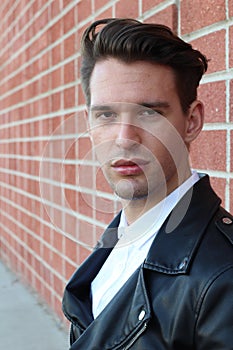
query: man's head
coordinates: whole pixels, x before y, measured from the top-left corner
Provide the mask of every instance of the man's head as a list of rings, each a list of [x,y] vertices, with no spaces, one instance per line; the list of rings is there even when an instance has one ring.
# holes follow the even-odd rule
[[[145,61],[167,66],[172,68],[175,74],[176,85],[178,94],[183,112],[186,113],[190,105],[197,97],[197,90],[201,77],[207,69],[207,59],[198,51],[193,49],[191,45],[185,42],[178,37],[166,26],[155,24],[145,24],[133,19],[104,19],[95,22],[88,27],[83,35],[82,44],[82,56],[81,77],[83,90],[86,98],[87,105],[89,106],[91,101],[90,81],[92,73],[96,63],[109,58],[114,58],[126,63],[130,63],[138,61]]]
[[[192,49],[190,45],[185,43],[164,26],[151,24],[143,24],[134,20],[112,20],[99,21],[89,27],[83,37],[82,49],[83,61],[81,71],[82,83],[87,102],[87,112],[89,116],[90,134],[96,155],[106,178],[115,193],[124,200],[131,201],[131,207],[143,203],[148,209],[172,191],[190,176],[190,170],[187,150],[190,144],[198,135],[203,125],[203,104],[196,99],[197,87],[203,73],[207,67],[206,59],[199,52]],[[99,32],[96,27],[107,23]]]

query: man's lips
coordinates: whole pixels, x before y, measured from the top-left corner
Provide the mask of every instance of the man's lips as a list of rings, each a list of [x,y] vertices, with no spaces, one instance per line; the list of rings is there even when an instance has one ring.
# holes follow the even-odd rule
[[[111,163],[111,168],[112,166],[113,170],[122,175],[138,175],[144,172],[143,169],[146,164],[148,164],[148,161],[139,158],[135,158],[133,159],[120,159],[116,160]]]

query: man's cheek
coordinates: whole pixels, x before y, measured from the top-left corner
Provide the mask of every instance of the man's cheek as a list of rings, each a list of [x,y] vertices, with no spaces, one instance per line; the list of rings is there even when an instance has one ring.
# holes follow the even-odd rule
[[[93,150],[95,154],[97,159],[100,163],[102,165],[106,163],[111,157],[111,151],[113,147],[113,146],[112,142],[103,140],[102,138],[98,139],[93,140]]]

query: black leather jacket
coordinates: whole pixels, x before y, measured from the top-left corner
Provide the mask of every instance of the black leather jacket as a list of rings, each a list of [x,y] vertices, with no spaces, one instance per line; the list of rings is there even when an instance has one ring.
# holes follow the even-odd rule
[[[71,329],[71,350],[105,350],[109,349],[156,350],[190,350],[233,350],[233,217],[220,206],[220,200],[210,187],[208,176],[204,176],[193,188],[190,205],[187,199],[191,191],[183,198],[166,221],[153,242],[145,262],[133,275],[98,317],[94,321],[91,310],[91,301],[90,284],[110,252],[116,238],[116,230],[119,220],[119,214],[114,220],[104,234],[101,242],[90,256],[80,267],[71,279],[66,288],[63,300],[63,311],[72,324]],[[173,231],[168,233],[169,219],[179,217],[183,210],[187,211],[182,221],[177,223]]]

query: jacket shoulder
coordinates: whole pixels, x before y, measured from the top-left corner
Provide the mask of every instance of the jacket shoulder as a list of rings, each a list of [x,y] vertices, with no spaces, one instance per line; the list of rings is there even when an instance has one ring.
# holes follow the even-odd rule
[[[228,239],[232,246],[233,244],[233,215],[232,215],[224,209],[225,208],[220,207],[218,213],[217,212],[217,217],[215,223],[216,226],[219,231]]]

